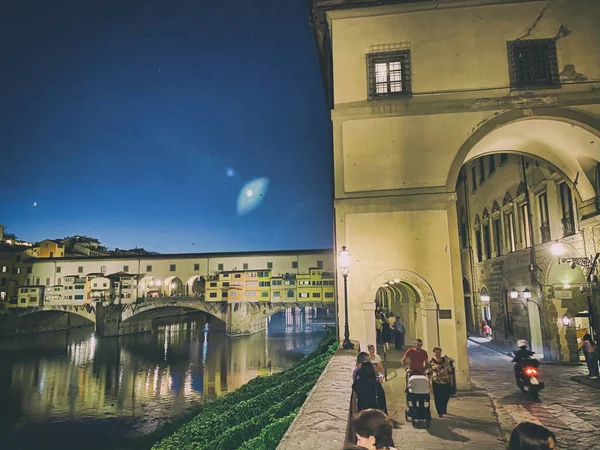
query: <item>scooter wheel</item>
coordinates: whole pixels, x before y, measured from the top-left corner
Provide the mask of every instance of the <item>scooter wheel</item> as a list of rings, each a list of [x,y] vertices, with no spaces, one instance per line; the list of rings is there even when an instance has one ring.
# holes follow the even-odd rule
[[[529,392],[531,397],[534,401],[538,401],[539,399],[539,391],[537,389],[533,389]]]

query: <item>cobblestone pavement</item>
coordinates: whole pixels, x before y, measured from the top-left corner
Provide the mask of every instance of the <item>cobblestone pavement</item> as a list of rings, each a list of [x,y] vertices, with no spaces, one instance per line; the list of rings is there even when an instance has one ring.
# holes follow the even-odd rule
[[[566,366],[551,364],[542,364],[540,368],[540,377],[546,384],[546,388],[542,391],[538,402],[532,401],[516,387],[511,362],[511,358],[488,348],[469,341],[469,351],[472,381],[477,387],[485,390],[493,402],[503,434],[506,438],[517,424],[523,421],[528,421],[544,425],[556,434],[560,448],[572,450],[585,449],[600,449],[600,390],[571,381],[570,376],[587,374],[584,366]]]
[[[482,389],[460,392],[456,398],[452,398],[448,407],[449,414],[443,418],[438,418],[433,403],[431,408],[433,419],[428,429],[414,429],[410,423],[405,421],[405,373],[399,362],[402,355],[400,351],[392,350],[387,354],[388,380],[384,384],[389,415],[398,421],[401,426],[393,432],[395,446],[399,449],[413,449],[418,450],[427,449],[440,450],[444,449],[451,450],[457,449],[472,450],[504,450],[505,446],[490,397]]]

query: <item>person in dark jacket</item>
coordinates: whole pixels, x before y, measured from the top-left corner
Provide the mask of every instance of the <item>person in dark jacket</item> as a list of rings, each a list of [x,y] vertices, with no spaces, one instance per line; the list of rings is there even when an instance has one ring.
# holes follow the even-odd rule
[[[371,408],[379,409],[387,414],[387,408],[385,394],[382,385],[378,382],[373,365],[369,362],[365,362],[358,372],[358,376],[352,387],[356,394],[357,398],[357,410],[360,411]]]

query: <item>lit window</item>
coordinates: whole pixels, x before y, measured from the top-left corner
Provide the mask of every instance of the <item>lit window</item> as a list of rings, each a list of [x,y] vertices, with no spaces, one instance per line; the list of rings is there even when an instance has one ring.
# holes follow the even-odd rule
[[[370,99],[411,95],[410,70],[410,50],[367,54],[367,60],[369,79],[368,93]]]

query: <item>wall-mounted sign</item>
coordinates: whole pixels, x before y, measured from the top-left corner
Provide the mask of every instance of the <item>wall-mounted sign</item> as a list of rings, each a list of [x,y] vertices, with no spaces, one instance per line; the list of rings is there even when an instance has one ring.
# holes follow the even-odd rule
[[[556,299],[571,299],[573,298],[573,294],[571,290],[555,290],[554,295]]]
[[[452,310],[448,310],[444,309],[445,310],[440,309],[439,312],[439,319],[452,319]]]

